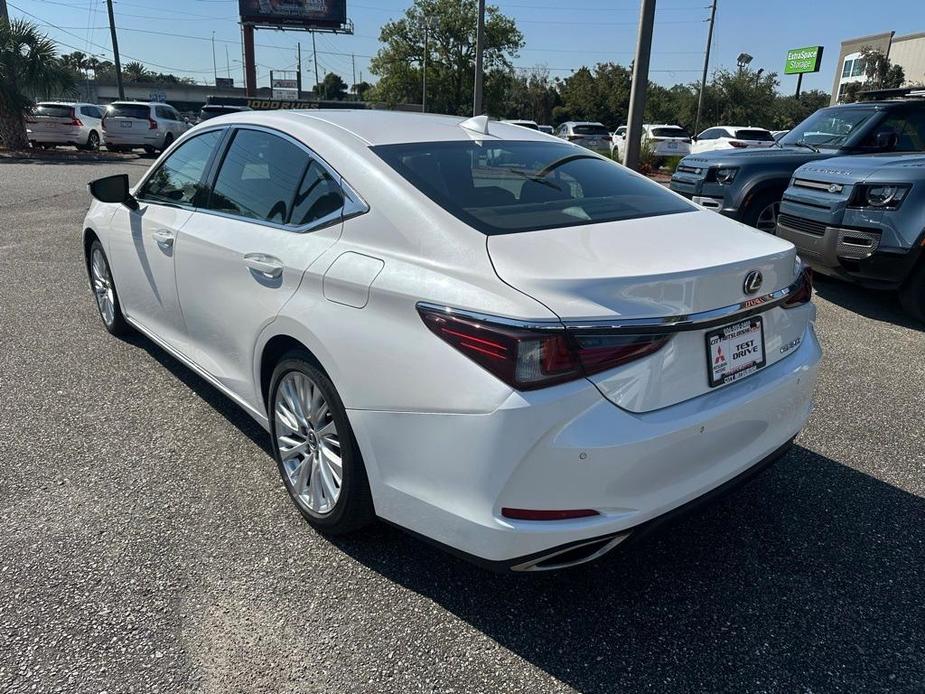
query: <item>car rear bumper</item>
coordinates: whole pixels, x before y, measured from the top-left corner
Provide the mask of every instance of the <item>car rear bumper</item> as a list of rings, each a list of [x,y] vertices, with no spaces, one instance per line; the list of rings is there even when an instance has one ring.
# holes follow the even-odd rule
[[[37,143],[50,144],[85,144],[89,131],[85,133],[78,127],[72,128],[64,128],[52,130],[34,130],[30,129],[27,131],[28,139]]]
[[[783,215],[778,221],[777,234],[795,244],[801,257],[813,268],[824,274],[837,277],[869,286],[888,289],[900,286],[916,264],[920,251],[919,245],[909,249],[881,246],[881,232],[874,228],[862,229],[834,226],[790,215]]]
[[[808,416],[821,350],[810,325],[792,354],[750,377],[670,407],[643,413],[630,413],[608,402],[587,381],[529,393],[515,393],[503,407],[489,414],[404,413],[351,410],[349,414],[369,472],[378,516],[495,568],[541,569],[556,568],[565,561],[577,563],[609,550],[645,524],[716,489],[772,456],[801,430]],[[518,521],[502,516],[502,507],[545,510],[594,509],[598,516],[558,521]],[[542,559],[565,549],[564,558]]]
[[[148,130],[141,132],[127,132],[123,133],[118,130],[105,130],[104,135],[105,143],[118,146],[131,146],[138,147],[159,145],[163,142],[164,134],[156,130]]]

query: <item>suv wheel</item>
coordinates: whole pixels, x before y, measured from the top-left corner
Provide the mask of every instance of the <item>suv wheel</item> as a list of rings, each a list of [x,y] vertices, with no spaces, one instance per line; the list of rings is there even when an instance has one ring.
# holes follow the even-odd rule
[[[776,191],[765,191],[757,194],[746,210],[741,221],[748,225],[771,234],[776,234],[776,226],[780,208],[781,194]]]
[[[374,509],[364,464],[341,400],[330,379],[310,361],[310,356],[302,351],[294,351],[285,355],[274,370],[269,390],[268,411],[274,453],[284,485],[297,508],[314,528],[332,535],[341,534],[362,528],[374,519]]]
[[[163,146],[160,151],[166,150],[172,143],[174,139],[173,133],[167,133],[165,137]]]
[[[905,311],[911,316],[921,322],[925,322],[925,262],[921,262],[918,267],[912,273],[901,288],[899,293],[900,301]]]
[[[100,144],[100,140],[99,136],[95,131],[91,131],[88,136],[87,143],[81,148],[90,151],[98,151]]]

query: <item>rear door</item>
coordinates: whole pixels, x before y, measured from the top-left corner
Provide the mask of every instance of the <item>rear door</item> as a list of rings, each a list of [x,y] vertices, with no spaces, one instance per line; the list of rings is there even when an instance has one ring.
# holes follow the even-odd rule
[[[138,135],[142,137],[146,136],[152,122],[151,117],[151,108],[143,104],[117,104],[110,105],[106,119],[106,129],[117,135],[122,134]]]
[[[235,131],[216,172],[207,210],[196,211],[182,230],[178,245],[176,273],[180,302],[189,332],[195,361],[245,401],[258,405],[261,399],[254,388],[253,353],[258,336],[297,289],[308,266],[339,239],[345,198],[338,176],[301,144],[275,131],[240,126]]]
[[[215,129],[193,137],[182,144],[152,171],[136,190],[139,207],[133,210],[123,205],[118,207],[112,219],[108,253],[123,309],[126,315],[172,347],[188,356],[187,338],[176,289],[174,266],[179,231],[188,221],[196,206],[202,204],[203,179],[224,133],[223,129]]]

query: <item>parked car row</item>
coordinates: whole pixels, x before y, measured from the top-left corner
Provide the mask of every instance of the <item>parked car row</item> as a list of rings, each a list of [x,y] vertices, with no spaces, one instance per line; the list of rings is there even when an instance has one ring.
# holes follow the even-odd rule
[[[107,106],[85,103],[49,101],[38,103],[26,120],[28,137],[33,146],[51,148],[60,145],[72,145],[84,150],[97,150],[102,146],[111,151],[120,152],[143,149],[150,154],[164,150],[180,135],[191,126],[170,104],[154,102],[117,101]]]
[[[904,97],[835,106],[818,110],[771,146],[693,153],[681,160],[671,180],[670,188],[706,208],[794,242],[802,258],[817,271],[871,287],[896,289],[907,313],[925,322],[925,96],[925,92],[908,91]]]

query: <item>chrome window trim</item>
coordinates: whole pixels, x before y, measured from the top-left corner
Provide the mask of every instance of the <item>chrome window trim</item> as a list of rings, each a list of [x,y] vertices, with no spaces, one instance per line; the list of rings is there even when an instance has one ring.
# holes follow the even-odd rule
[[[791,285],[767,294],[723,307],[690,314],[648,318],[640,318],[588,320],[517,319],[502,317],[421,301],[416,304],[417,308],[492,324],[529,330],[570,330],[584,332],[598,332],[636,334],[667,334],[707,329],[744,319],[781,305],[799,286],[802,279],[798,278]]]

